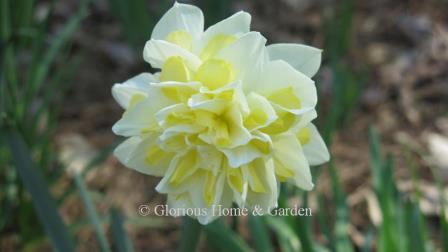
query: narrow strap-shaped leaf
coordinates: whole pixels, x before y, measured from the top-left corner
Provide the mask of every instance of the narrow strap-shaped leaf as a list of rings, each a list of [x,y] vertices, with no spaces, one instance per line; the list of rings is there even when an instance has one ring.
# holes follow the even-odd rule
[[[348,232],[349,217],[348,210],[345,193],[343,191],[338,177],[338,173],[334,163],[330,160],[329,168],[331,180],[334,196],[333,196],[336,207],[336,216],[334,228],[334,237],[335,247],[336,251],[341,252],[346,252],[353,251],[353,249]]]
[[[292,227],[287,224],[284,220],[283,218],[273,217],[266,217],[265,219],[268,226],[277,234],[280,245],[282,249],[282,251],[301,251],[301,245],[297,235],[295,233]]]
[[[242,252],[252,251],[245,241],[239,236],[234,232],[228,228],[223,224],[221,220],[217,220],[203,227],[205,231],[210,244],[219,249],[223,251]]]
[[[12,130],[6,130],[8,141],[15,166],[25,187],[30,194],[38,216],[56,251],[67,252],[74,251],[74,246],[68,231],[62,220],[55,203],[50,194],[49,190],[46,186],[43,178],[31,160],[31,155],[21,135],[16,130],[10,129]]]
[[[131,241],[129,237],[124,228],[124,223],[123,218],[119,211],[117,209],[113,208],[112,207],[111,214],[111,225],[112,231],[117,248],[117,251],[122,252],[134,252]]]
[[[89,220],[93,226],[101,251],[105,252],[109,252],[110,250],[107,239],[104,233],[101,223],[100,219],[90,196],[86,188],[85,184],[80,175],[77,173],[74,174],[75,182],[79,190],[81,199],[84,205]]]
[[[257,216],[249,215],[249,227],[251,234],[252,240],[256,251],[262,252],[266,252],[273,251],[272,245],[271,244],[271,240],[269,236],[268,231],[262,219],[263,218],[265,218],[261,216]]]
[[[295,230],[299,237],[302,246],[304,251],[313,251],[313,245],[314,243],[312,237],[312,233],[311,218],[305,217],[300,217],[300,216],[295,219],[297,220],[292,220],[293,223],[295,223]],[[302,195],[303,203],[302,203],[304,208],[308,208],[308,194],[309,193],[305,192]],[[289,216],[287,217],[291,217],[293,216]]]
[[[201,230],[201,226],[198,222],[198,221],[187,216],[185,216],[182,220],[181,235],[181,239],[179,249],[179,251],[184,252],[197,251],[197,248],[200,237]]]

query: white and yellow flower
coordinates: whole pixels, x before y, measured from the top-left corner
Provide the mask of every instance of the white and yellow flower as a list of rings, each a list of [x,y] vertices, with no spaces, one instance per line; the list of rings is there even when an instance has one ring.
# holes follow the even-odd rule
[[[205,30],[202,11],[195,6],[176,3],[155,26],[150,40],[146,44],[143,55],[152,67],[161,69],[157,74],[143,73],[121,84],[115,84],[112,89],[113,96],[125,110],[123,117],[112,127],[115,133],[129,138],[115,150],[115,154],[124,165],[146,174],[163,177],[156,188],[159,192],[168,194],[169,207],[198,208],[212,209],[213,205],[229,206],[233,201],[242,207],[253,207],[257,205],[266,212],[277,206],[279,182],[286,181],[306,190],[311,190],[313,185],[309,166],[322,164],[329,159],[328,151],[316,128],[311,122],[317,115],[315,109],[317,101],[316,88],[311,78],[320,67],[321,53],[319,49],[297,44],[275,44],[266,46],[266,39],[259,33],[250,31],[250,14],[241,11]],[[201,223],[205,224],[217,217],[209,210],[206,216],[196,216]]]

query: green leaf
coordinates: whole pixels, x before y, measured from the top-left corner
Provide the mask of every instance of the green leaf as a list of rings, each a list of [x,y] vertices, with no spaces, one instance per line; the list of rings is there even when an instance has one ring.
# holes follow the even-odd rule
[[[350,240],[348,229],[349,220],[347,203],[346,202],[346,197],[342,189],[338,178],[338,174],[333,162],[330,160],[329,168],[331,180],[334,196],[334,203],[336,207],[336,216],[334,228],[334,246],[337,252],[346,252],[353,251],[353,247]]]
[[[298,237],[291,226],[289,226],[287,222],[285,222],[283,218],[276,218],[267,216],[265,219],[267,224],[277,235],[282,251],[289,251],[293,252],[296,251],[300,251],[302,250],[300,242]]]
[[[123,218],[118,209],[114,208],[112,208],[111,213],[111,223],[112,233],[114,237],[114,240],[117,246],[117,250],[120,252],[133,252],[133,249],[132,244],[125,229],[124,228],[124,223]]]
[[[425,236],[424,223],[419,207],[416,203],[408,202],[405,205],[406,231],[406,235],[408,246],[409,251],[422,252],[426,251],[425,246],[426,241]]]
[[[74,176],[75,182],[79,190],[81,199],[83,203],[88,217],[92,225],[93,225],[96,236],[102,252],[109,252],[110,250],[107,239],[102,228],[100,219],[94,205],[92,200],[86,188],[85,184],[80,175],[77,172]]]
[[[313,240],[312,235],[312,226],[311,224],[312,218],[306,217],[296,217],[291,220],[291,222],[295,223],[295,229],[300,241],[304,251],[311,251],[316,250],[316,245]],[[303,207],[306,208],[308,207],[308,192],[303,192],[302,196],[303,202]],[[293,216],[288,216],[291,217]]]
[[[378,192],[381,188],[381,182],[382,176],[381,178],[382,163],[380,151],[379,137],[377,133],[372,126],[369,129],[369,144],[371,168],[372,175],[373,185],[374,190]]]
[[[50,47],[41,58],[39,58],[37,63],[33,69],[31,76],[29,85],[26,90],[25,101],[29,101],[34,96],[35,96],[47,76],[51,66],[55,60],[60,51],[67,45],[75,32],[79,26],[82,20],[87,14],[87,6],[90,0],[80,0],[80,6],[75,15],[69,19],[69,20],[64,26],[59,34],[55,38],[52,42]],[[24,108],[28,109],[29,105]]]
[[[259,216],[257,216],[249,215],[249,227],[251,234],[252,240],[256,251],[265,252],[273,251],[269,234],[264,222],[261,220],[265,217]]]
[[[130,1],[122,0],[108,0],[112,11],[115,17],[117,17],[124,34],[126,35],[126,38],[129,42],[135,49],[140,51],[142,46],[144,45],[145,41],[149,39],[150,35],[149,31],[151,31],[155,21],[149,13],[148,5],[147,1],[143,0],[134,0]],[[164,3],[168,3],[168,1],[163,1]]]
[[[197,251],[197,248],[200,237],[201,231],[201,226],[198,222],[198,221],[187,216],[186,216],[182,218],[181,238],[179,250],[180,251],[182,252]]]
[[[243,239],[234,232],[228,228],[223,224],[221,220],[217,220],[205,226],[204,225],[204,230],[207,235],[207,238],[210,244],[221,251],[244,252],[248,251],[252,251]]]
[[[443,215],[442,213],[440,222],[441,220],[442,237],[448,237],[448,221],[446,216],[445,215],[444,213]],[[442,248],[444,252],[448,252],[448,239],[442,239],[443,246]]]
[[[31,155],[21,135],[15,129],[5,130],[13,159],[14,164],[25,187],[30,194],[39,218],[45,229],[56,251],[66,252],[74,251],[74,246],[70,236],[58,212],[57,206],[50,194],[49,190],[46,186],[42,176],[34,165],[31,159]]]

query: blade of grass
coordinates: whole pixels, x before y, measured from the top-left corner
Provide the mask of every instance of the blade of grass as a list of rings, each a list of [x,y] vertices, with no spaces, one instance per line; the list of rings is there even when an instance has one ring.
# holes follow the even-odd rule
[[[85,184],[80,174],[76,173],[75,172],[74,177],[75,182],[80,194],[80,196],[87,214],[88,218],[93,226],[101,251],[105,252],[109,252],[110,250],[107,239],[103,230],[100,219],[96,210],[93,202],[88,192]]]
[[[74,246],[68,231],[65,226],[58,212],[57,207],[50,194],[49,190],[46,186],[43,178],[34,165],[31,159],[31,155],[21,135],[15,129],[7,129],[6,134],[15,166],[25,187],[30,194],[40,220],[49,236],[56,251],[74,251]]]
[[[114,208],[112,208],[111,213],[111,225],[112,231],[114,238],[114,240],[117,246],[117,250],[120,252],[132,252],[134,251],[132,245],[132,243],[125,229],[124,228],[124,222],[123,218],[118,209]]]

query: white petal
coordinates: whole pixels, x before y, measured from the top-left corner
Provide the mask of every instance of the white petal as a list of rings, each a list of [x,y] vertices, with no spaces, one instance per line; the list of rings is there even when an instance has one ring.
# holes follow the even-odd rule
[[[247,179],[244,178],[244,174],[241,176],[243,176],[242,181],[242,188],[241,193],[235,186],[232,182],[231,184],[231,180],[230,176],[232,175],[228,172],[227,173],[227,183],[230,188],[231,188],[233,195],[233,199],[236,204],[241,208],[243,208],[246,206],[246,202],[248,190],[248,183]]]
[[[224,100],[220,99],[210,99],[209,96],[199,93],[194,95],[188,100],[188,106],[189,106],[193,109],[199,109],[217,114],[221,114],[226,108],[228,106],[228,102]]]
[[[212,171],[213,174],[218,174],[222,166],[223,156],[223,154],[215,148],[210,146],[198,146],[198,150],[200,158],[199,164],[199,168],[200,167],[206,170]]]
[[[239,146],[235,148],[229,149],[224,149],[222,150],[223,152],[226,156],[228,160],[230,166],[236,168],[248,163],[252,161],[257,158],[262,156],[262,153],[255,147],[249,144],[247,145]]]
[[[202,11],[197,7],[192,5],[184,4],[179,3],[175,2],[172,8],[171,8],[166,12],[155,26],[152,33],[151,38],[154,39],[162,40],[166,38],[168,34],[174,31],[179,30],[188,32],[192,37],[192,38],[197,40],[201,35],[204,29],[204,19]]]
[[[283,88],[292,87],[294,92],[300,100],[301,108],[306,110],[315,107],[317,102],[317,93],[314,81],[305,75],[291,67],[289,64],[281,60],[275,60],[277,61],[272,61],[267,64],[262,81],[253,87],[257,92],[266,96],[267,97],[274,92]]]
[[[264,63],[265,57],[265,49],[266,39],[260,33],[256,32],[248,32],[238,39],[235,42],[224,48],[215,56],[215,58],[222,59],[228,62],[233,65],[235,71],[235,75],[237,79],[243,80],[243,89],[246,90],[245,84],[246,86],[251,78],[254,78],[254,73],[259,74],[262,69]]]
[[[152,74],[148,73],[142,73],[128,80],[123,83],[118,83],[113,85],[112,90],[112,95],[117,102],[119,103],[121,107],[126,108],[128,107],[131,100],[136,94],[141,95],[146,97],[148,92],[150,83],[152,82],[156,82],[157,80]]]
[[[304,154],[301,146],[298,140],[295,135],[291,134],[284,134],[273,137],[274,158],[275,162],[278,162],[286,168],[290,170],[294,173],[294,181],[295,185],[305,190],[311,190],[313,186],[310,169],[308,162]]]
[[[114,150],[114,154],[122,164],[128,167],[145,174],[156,176],[162,176],[165,172],[167,166],[173,155],[168,154],[160,160],[160,161],[156,166],[152,165],[145,161],[148,150],[156,143],[156,135],[147,135],[144,137],[136,136],[128,139],[122,143]]]
[[[155,115],[159,110],[163,108],[172,104],[172,101],[166,98],[161,91],[157,88],[151,86],[148,91],[148,96],[142,101],[138,103],[134,106],[125,111],[121,119],[113,125],[112,129],[115,134],[125,136],[135,136],[139,135],[143,132],[147,131],[151,131],[158,128],[158,124]]]
[[[201,63],[201,61],[197,56],[181,47],[177,45],[161,40],[157,40],[151,39],[146,43],[144,48],[143,55],[144,60],[151,64],[152,68],[162,68],[165,61],[169,58],[173,56],[179,56],[183,58],[187,67],[194,71],[198,68]]]
[[[236,168],[249,163],[257,158],[262,157],[264,154],[257,148],[249,142],[248,144],[228,149],[220,149],[226,156],[231,167]],[[270,145],[272,145],[269,135],[264,134],[260,132],[254,132],[252,138],[258,140],[268,143]]]
[[[184,124],[181,124],[165,129],[163,133],[160,136],[160,140],[165,140],[175,135],[179,135],[179,133],[184,133],[188,134],[197,133],[204,129],[204,127],[196,125]]]
[[[313,120],[316,118],[317,118],[317,113],[315,109],[312,109],[308,111],[300,115],[300,116],[297,122],[292,126],[291,131],[293,132],[297,132],[297,130],[307,125]]]
[[[311,135],[310,142],[307,143],[303,145],[303,150],[306,157],[310,165],[319,165],[329,161],[330,157],[328,150],[325,143],[319,133],[317,129],[314,125],[310,123],[307,127],[311,130]]]
[[[179,163],[186,153],[187,152],[181,152],[172,158],[171,162],[170,162],[169,166],[160,182],[157,185],[155,189],[160,193],[177,194],[183,193],[189,191],[191,187],[198,183],[198,179],[197,176],[189,176],[192,174],[198,169],[197,163],[192,167],[186,175],[186,179],[176,186],[173,186],[170,182],[171,177],[177,168]]]
[[[218,177],[215,184],[215,196],[213,201],[211,205],[207,206],[204,201],[203,195],[204,185],[205,180],[201,182],[203,183],[198,183],[191,187],[190,194],[191,200],[195,208],[207,209],[206,214],[202,215],[196,216],[199,222],[204,225],[208,224],[214,220],[219,217],[219,212],[212,211],[219,205],[223,208],[230,207],[231,203],[232,195],[230,189],[225,182],[226,177],[224,173],[221,173]]]
[[[231,145],[227,147],[229,148],[234,148],[248,143],[252,138],[251,134],[244,126],[241,112],[236,105],[227,111],[225,116],[229,118],[227,120],[229,123],[229,136],[231,143]]]
[[[198,53],[206,46],[210,39],[217,35],[233,35],[239,38],[243,34],[249,32],[250,28],[251,17],[249,13],[240,11],[225,19],[211,26],[204,32],[200,44]]]
[[[248,189],[248,193],[246,203],[248,207],[253,208],[257,206],[260,207],[262,213],[266,213],[273,209],[277,207],[278,203],[277,202],[279,192],[277,182],[275,175],[273,160],[269,159],[265,160],[260,158],[255,160],[253,165],[257,166],[253,169],[259,174],[258,176],[265,187],[266,191],[265,193],[258,193]],[[243,171],[247,174],[247,170],[243,169]],[[245,175],[248,177],[250,175]]]
[[[172,211],[170,212],[170,216],[174,216],[176,217],[183,216],[187,215],[187,211],[182,210],[185,209],[193,209],[194,207],[193,203],[191,201],[190,197],[188,193],[176,194],[167,194],[167,201],[168,209],[176,209],[176,211]]]
[[[253,128],[251,128],[251,131],[267,126],[277,119],[277,116],[275,111],[271,104],[265,97],[258,94],[254,92],[251,92],[247,97],[248,105],[250,110],[257,110],[261,109],[265,114],[267,118],[265,122],[260,124]]]
[[[304,74],[309,77],[313,77],[316,73],[320,67],[321,61],[322,50],[312,47],[300,44],[274,44],[267,46],[268,53],[271,60],[283,60],[290,64],[293,67]]]
[[[234,90],[232,101],[237,104],[241,111],[243,115],[249,114],[248,102],[247,104],[246,96],[243,91],[241,81],[237,81],[214,90],[209,90],[207,87],[203,86],[199,89],[199,93],[192,96],[188,103],[189,106],[194,109],[200,109],[215,113],[216,114],[221,114],[229,105],[229,100],[224,99],[220,98],[210,98],[210,94],[214,96],[218,96],[223,93],[230,90]]]

